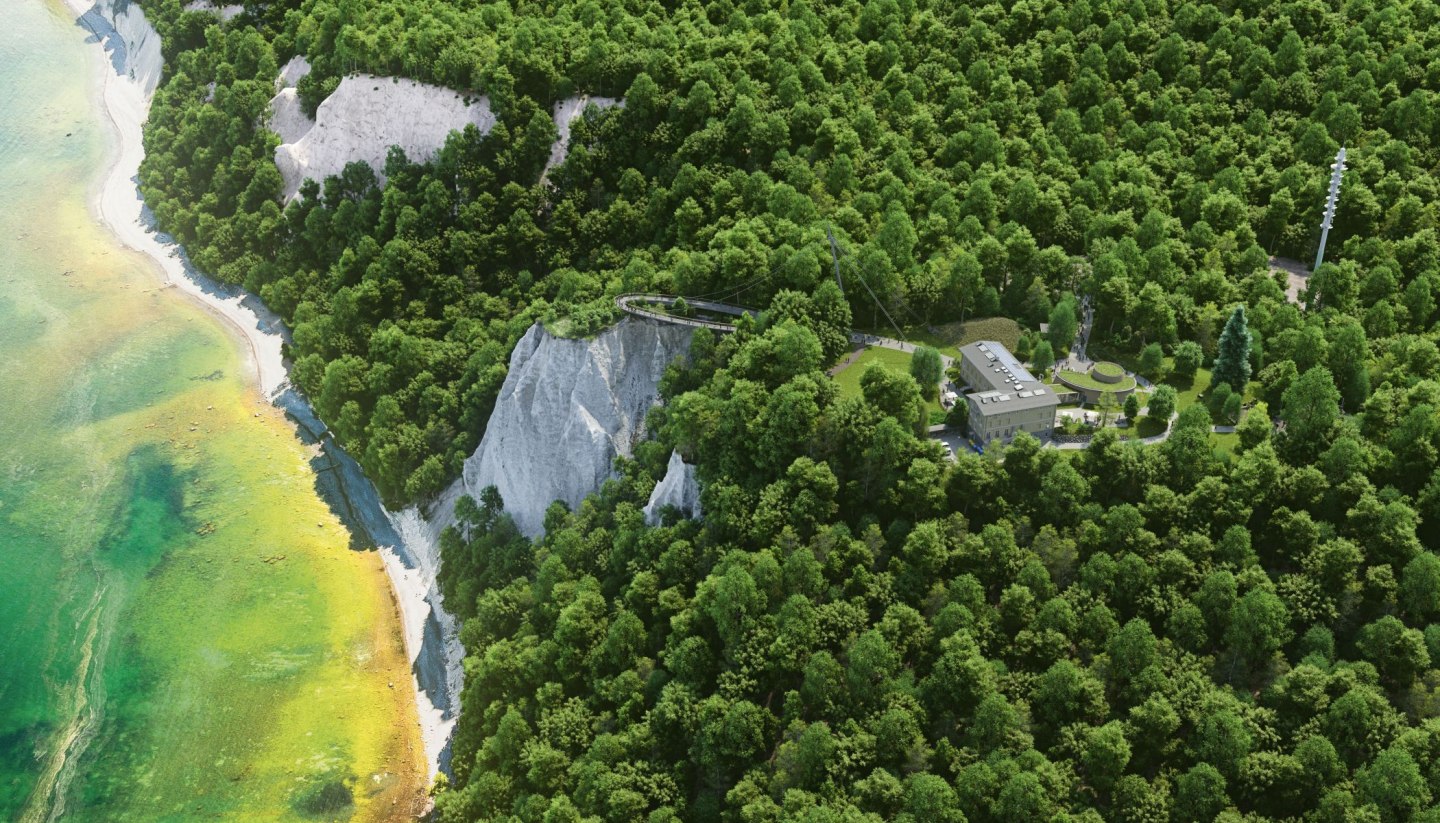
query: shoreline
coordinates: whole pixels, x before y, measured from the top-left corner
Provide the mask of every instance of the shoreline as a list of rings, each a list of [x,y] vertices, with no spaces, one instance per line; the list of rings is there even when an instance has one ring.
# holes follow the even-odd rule
[[[114,137],[103,170],[87,195],[89,209],[123,249],[148,257],[159,268],[164,288],[174,288],[243,339],[246,362],[262,401],[288,415],[300,430],[302,421],[291,407],[298,403],[315,423],[322,424],[290,385],[288,368],[282,352],[289,335],[281,319],[245,290],[219,283],[195,270],[180,247],[155,229],[154,220],[139,191],[137,174],[144,156],[143,126],[149,114],[150,94],[135,81],[108,67],[102,59],[92,62],[93,101],[102,120],[108,123]],[[430,780],[444,770],[459,697],[458,629],[450,615],[441,609],[432,576],[439,549],[427,545],[433,558],[402,540],[392,547],[373,541],[382,561],[410,667],[417,724]],[[77,0],[62,0],[59,7],[72,15],[74,24],[88,29],[104,50],[107,34],[90,27],[85,19],[98,4]],[[428,694],[418,677],[421,670],[444,672],[434,684],[441,687],[436,695]],[[381,506],[376,497],[373,504],[381,518],[393,523],[398,517]],[[320,442],[321,451],[340,450],[327,437]],[[432,629],[438,642],[425,642]],[[369,486],[362,474],[358,481]]]
[[[136,176],[144,156],[143,125],[148,117],[149,96],[136,84],[96,63],[91,81],[97,85],[96,104],[100,114],[110,125],[114,138],[104,170],[87,197],[89,208],[123,248],[147,256],[160,268],[165,286],[176,288],[199,306],[227,324],[246,342],[249,352],[248,362],[263,400],[270,401],[288,381],[288,370],[283,362],[282,346],[285,340],[280,319],[260,306],[257,298],[248,306],[244,291],[225,287],[193,270],[177,245],[161,238],[151,226],[153,220],[139,192]],[[79,0],[63,0],[63,7],[76,16],[76,24],[87,28],[99,39],[102,35],[80,22],[94,7]]]

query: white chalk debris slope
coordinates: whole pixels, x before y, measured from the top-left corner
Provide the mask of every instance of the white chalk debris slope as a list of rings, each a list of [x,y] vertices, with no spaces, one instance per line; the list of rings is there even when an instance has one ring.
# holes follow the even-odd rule
[[[648,502],[643,511],[647,523],[654,525],[659,523],[663,509],[671,505],[685,516],[699,518],[701,514],[700,488],[697,479],[695,466],[685,463],[678,451],[672,451],[665,476],[655,487]]]
[[[314,124],[300,138],[277,147],[275,160],[285,182],[284,199],[294,198],[305,178],[321,180],[341,172],[348,163],[359,161],[367,163],[384,183],[383,169],[390,146],[400,146],[412,161],[427,162],[444,144],[450,133],[473,123],[482,133],[488,133],[496,121],[486,97],[468,98],[452,90],[411,80],[360,74],[344,77],[335,91],[318,107]]]
[[[209,0],[193,0],[184,6],[184,10],[189,11],[210,12],[216,14],[224,23],[243,13],[244,7],[240,4],[233,4],[219,5]]]
[[[615,98],[599,96],[580,95],[570,97],[553,105],[552,117],[558,133],[545,167],[545,172],[561,164],[567,158],[572,125],[575,120],[582,115],[589,106],[593,106],[600,110],[624,106],[624,102]]]
[[[293,144],[302,139],[314,127],[315,122],[303,109],[296,86],[312,69],[305,57],[296,55],[282,69],[276,80],[277,93],[270,102],[271,117],[267,125],[269,129],[279,135],[283,144]]]

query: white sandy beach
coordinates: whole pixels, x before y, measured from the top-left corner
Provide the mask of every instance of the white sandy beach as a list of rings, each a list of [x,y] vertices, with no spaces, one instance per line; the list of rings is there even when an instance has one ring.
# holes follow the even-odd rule
[[[209,280],[189,267],[180,248],[155,233],[138,189],[137,173],[144,154],[141,129],[149,113],[150,93],[141,83],[112,69],[104,58],[93,61],[99,115],[112,124],[116,137],[109,165],[91,196],[91,206],[100,221],[111,230],[123,246],[146,255],[157,263],[165,282],[223,320],[245,340],[257,387],[265,401],[273,401],[289,383],[282,352],[286,331],[280,318],[264,308],[256,297]],[[452,618],[433,605],[439,602],[433,585],[434,546],[414,546],[406,553],[426,558],[418,570],[408,569],[392,547],[380,548],[401,618],[408,657],[413,664],[420,654],[424,623],[433,611],[447,634],[442,663],[455,690],[448,699],[458,703],[459,649]],[[442,751],[448,743],[455,717],[446,718],[420,686],[412,671],[422,738],[432,778],[437,773]],[[91,12],[94,6],[82,0],[64,0],[65,7],[81,19]]]
[[[150,97],[139,84],[110,70],[98,60],[94,68],[102,116],[112,124],[116,137],[111,162],[91,198],[91,208],[124,246],[149,256],[159,265],[167,286],[179,289],[232,326],[247,342],[260,393],[269,400],[288,380],[282,354],[283,330],[278,316],[260,317],[253,308],[242,304],[244,293],[226,297],[214,284],[201,282],[187,275],[185,263],[177,246],[162,242],[148,225],[136,178],[144,154],[141,129],[148,115]],[[78,16],[84,16],[92,7],[80,0],[65,0],[65,5]]]

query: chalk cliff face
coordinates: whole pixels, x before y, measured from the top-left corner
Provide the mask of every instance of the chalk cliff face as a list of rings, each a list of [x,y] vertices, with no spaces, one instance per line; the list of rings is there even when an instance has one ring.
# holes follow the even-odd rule
[[[477,496],[485,486],[496,485],[507,509],[523,533],[534,537],[542,533],[544,512],[553,501],[562,500],[574,508],[611,476],[614,457],[631,454],[633,445],[644,437],[643,418],[658,398],[658,384],[668,363],[688,352],[691,331],[686,328],[629,318],[591,340],[559,339],[536,324],[521,340],[512,354],[509,371],[479,448],[466,463],[463,477],[464,493]]]
[[[567,156],[572,125],[573,121],[582,115],[589,106],[593,106],[602,111],[614,107],[624,107],[624,102],[615,98],[585,95],[576,95],[554,104],[552,111],[552,118],[557,130],[557,139],[552,145],[551,151],[545,167],[546,172],[563,162]]]
[[[451,132],[472,123],[487,134],[496,121],[486,96],[470,101],[454,90],[407,80],[360,75],[345,77],[335,92],[320,105],[313,120],[304,112],[295,86],[312,68],[302,55],[288,62],[276,80],[276,94],[270,102],[270,117],[266,125],[280,136],[283,144],[276,151],[276,160],[285,181],[284,199],[292,199],[306,177],[318,180],[341,171],[348,163],[358,160],[368,163],[382,179],[385,157],[391,144],[403,147],[412,161],[429,161]],[[592,106],[600,110],[624,106],[624,100],[600,96],[576,95],[555,103],[551,113],[558,132],[543,173],[562,163],[567,156],[572,123]]]
[[[287,88],[295,88],[301,80],[311,72],[312,67],[307,58],[302,55],[295,55],[281,69],[274,85],[277,91]]]
[[[350,162],[365,161],[383,182],[384,161],[391,146],[400,146],[412,161],[428,162],[444,144],[451,131],[462,130],[471,123],[486,134],[496,121],[486,97],[468,99],[453,90],[405,79],[354,74],[343,79],[335,91],[318,107],[314,124],[295,141],[282,144],[276,150],[276,161],[285,183],[284,199],[293,199],[305,178],[321,180],[342,171]],[[276,103],[288,106],[281,98],[286,95],[283,89]],[[282,116],[277,105],[276,117]]]
[[[699,517],[701,513],[700,490],[694,466],[684,462],[678,451],[672,451],[666,474],[653,490],[649,501],[643,511],[647,522],[652,525],[659,523],[662,510],[667,506],[672,506],[686,516]]]
[[[314,121],[305,113],[296,89],[292,87],[282,89],[271,101],[271,117],[267,126],[277,134],[285,144],[292,144],[301,140],[315,125]]]
[[[147,98],[158,86],[163,69],[162,41],[139,7],[131,0],[96,0],[95,4],[78,21],[100,37],[116,72],[135,81]]]
[[[314,126],[315,122],[304,110],[297,91],[298,82],[310,73],[311,67],[305,57],[298,55],[291,58],[281,70],[275,81],[277,93],[270,102],[271,117],[266,125],[281,137],[282,144],[293,144],[302,139]]]
[[[183,7],[188,11],[197,11],[214,13],[223,21],[228,21],[244,12],[244,7],[240,4],[231,4],[219,5],[209,0],[194,0]]]

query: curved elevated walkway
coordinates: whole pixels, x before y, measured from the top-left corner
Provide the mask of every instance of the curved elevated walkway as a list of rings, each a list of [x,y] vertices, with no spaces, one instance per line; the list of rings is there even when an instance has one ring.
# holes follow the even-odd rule
[[[645,308],[645,304],[658,304],[672,307],[680,298],[673,296],[653,294],[625,294],[616,298],[616,306],[624,312],[637,316],[677,325],[728,332],[734,330],[734,324],[695,318],[687,318]],[[712,301],[686,298],[686,303],[694,309],[734,316],[748,315],[758,317],[758,311],[747,307]]]
[[[724,332],[733,331],[735,324],[697,318],[685,318],[644,308],[644,304],[658,304],[672,307],[679,298],[667,295],[631,293],[619,296],[615,301],[618,308],[629,314],[668,323],[699,328],[707,328]],[[853,330],[848,335],[850,341],[856,344],[886,348],[914,354],[916,344]],[[685,298],[687,304],[695,309],[738,317],[744,315],[758,317],[759,311],[753,308],[713,301]],[[948,371],[953,364],[953,358],[942,354],[941,358],[944,370]]]

